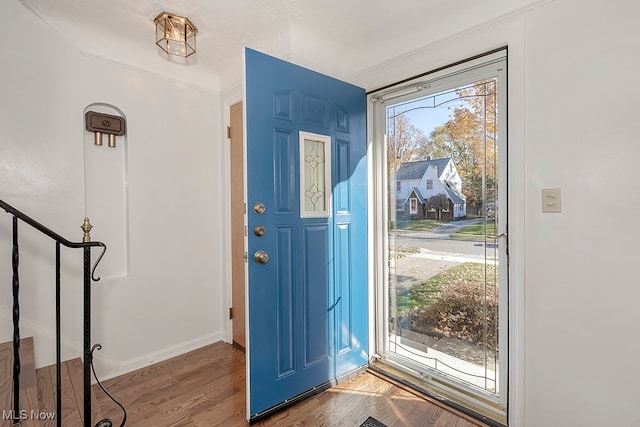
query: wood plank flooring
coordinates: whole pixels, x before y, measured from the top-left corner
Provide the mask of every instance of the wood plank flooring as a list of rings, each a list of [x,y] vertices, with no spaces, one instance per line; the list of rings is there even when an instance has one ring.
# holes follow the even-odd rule
[[[179,426],[184,427],[247,426],[245,410],[245,355],[233,346],[220,342],[195,351],[105,382],[106,387],[128,410],[127,426]],[[277,413],[255,424],[259,426],[336,426],[345,427],[358,426],[371,415],[391,427],[409,426],[460,427],[477,427],[483,424],[455,412],[371,373],[366,372],[344,383]],[[112,419],[115,425],[119,425],[122,418],[121,411],[94,385],[97,404],[104,415]]]
[[[20,342],[20,359],[21,363],[20,386],[20,406],[21,426],[26,427],[47,427],[56,425],[56,370],[55,365],[35,369],[34,344],[33,338],[23,338]],[[83,414],[83,365],[81,359],[77,358],[72,360],[66,361],[61,364],[62,389],[62,425],[66,427],[81,427]],[[0,411],[3,415],[0,419],[0,427],[8,427],[12,424],[10,411],[13,407],[12,380],[12,371],[13,355],[12,342],[0,343]],[[95,397],[92,397],[92,425],[96,424],[102,417]]]
[[[38,406],[41,411],[51,413],[55,413],[57,408],[56,409],[55,382],[56,380],[55,365],[50,365],[52,366],[42,367],[36,371],[37,377],[38,401]],[[42,427],[56,427],[56,419],[42,420]]]
[[[0,344],[0,411],[12,409],[13,394],[12,393],[13,351],[11,343]],[[10,425],[10,423],[1,422],[0,426],[6,425]]]
[[[83,386],[83,365],[80,358],[76,358],[68,361],[62,362],[61,367],[62,391],[62,424],[66,427],[81,427],[83,424],[84,411]],[[36,373],[37,377],[38,406],[40,411],[47,413],[56,413],[56,369],[55,364],[37,369]],[[102,417],[96,398],[92,396],[92,425],[95,425]],[[39,426],[43,427],[56,425],[55,419],[49,420],[40,420]],[[90,394],[94,394],[93,388]]]
[[[33,338],[24,338],[20,340],[20,363],[21,367],[20,384],[20,410],[26,410],[30,413],[31,408],[37,410],[38,406],[36,374],[35,367],[33,347]],[[8,342],[0,345],[0,411],[10,411],[13,407],[12,381],[13,367],[13,349],[12,342]],[[36,426],[38,421],[31,419],[22,420],[22,426],[27,427]],[[11,421],[2,419],[3,417],[0,420],[0,426],[11,425]]]

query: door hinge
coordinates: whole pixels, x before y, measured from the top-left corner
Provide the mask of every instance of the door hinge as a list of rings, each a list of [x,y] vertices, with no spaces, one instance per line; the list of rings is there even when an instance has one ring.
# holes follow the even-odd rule
[[[243,257],[245,262],[248,262],[248,253],[246,252],[245,251]]]
[[[231,127],[229,126],[227,126],[227,138],[230,139],[231,139]]]
[[[244,214],[248,213],[247,212],[247,205],[248,204],[244,203]]]
[[[248,228],[245,224],[244,231],[244,235],[247,236],[248,236]]]
[[[231,306],[229,309],[229,319],[233,319],[233,309]]]

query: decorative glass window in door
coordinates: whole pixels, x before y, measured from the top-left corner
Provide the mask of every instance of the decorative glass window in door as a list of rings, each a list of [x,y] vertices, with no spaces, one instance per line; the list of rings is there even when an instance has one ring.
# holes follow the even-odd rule
[[[415,198],[411,198],[410,201],[410,214],[417,214],[417,199]]]
[[[317,217],[328,217],[330,212],[331,176],[331,167],[330,163],[331,157],[331,137],[327,135],[323,135],[305,132],[299,132],[300,154],[300,171],[301,175],[300,184],[300,216],[304,218]]]

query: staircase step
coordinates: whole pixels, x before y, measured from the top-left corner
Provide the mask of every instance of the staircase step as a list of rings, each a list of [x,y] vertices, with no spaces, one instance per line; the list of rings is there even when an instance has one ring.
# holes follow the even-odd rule
[[[0,344],[0,410],[4,411],[12,409],[12,377],[13,355],[12,342]],[[2,420],[1,426],[9,425],[6,421]]]
[[[38,397],[35,365],[33,337],[20,339],[20,363],[21,367],[20,384],[20,408],[23,420],[21,425],[24,427],[40,426],[39,414]],[[0,426],[11,425],[11,420],[5,420],[4,414],[9,414],[13,407],[13,346],[12,342],[0,344],[0,410],[2,413]]]
[[[20,409],[23,416],[21,427],[56,427],[56,368],[55,364],[35,370],[34,349],[33,338],[25,338],[20,341],[21,374],[20,379]],[[66,427],[83,427],[83,364],[80,358],[61,363],[62,391],[62,425]],[[13,363],[13,342],[0,343],[0,427],[11,427],[11,420],[5,420],[3,415],[9,415],[13,407],[13,392],[12,385]],[[91,391],[92,409],[92,425],[96,425],[103,417],[92,387]]]
[[[41,411],[49,413],[56,413],[56,407],[55,392],[51,391],[55,389],[55,365],[42,368],[36,370],[39,407]],[[47,420],[42,422],[42,427],[51,427],[56,426],[55,418],[54,420]]]
[[[67,364],[74,389],[79,408],[81,408],[81,415],[84,416],[83,407],[83,397],[84,393],[83,386],[83,364],[80,358],[77,358],[66,362]],[[92,410],[92,421],[91,425],[95,426],[103,417],[102,413],[99,407],[93,388],[90,388],[90,396],[92,404],[91,408]]]
[[[62,363],[61,368],[62,390],[62,425],[66,427],[83,426],[84,411],[83,388],[83,364],[80,358],[76,358]],[[49,412],[56,412],[56,369],[55,365],[50,365],[37,370],[38,384],[38,394],[41,410]],[[91,425],[96,425],[97,422],[103,418],[92,388],[91,392],[92,408],[92,421]],[[56,424],[41,424],[44,426],[53,426]]]

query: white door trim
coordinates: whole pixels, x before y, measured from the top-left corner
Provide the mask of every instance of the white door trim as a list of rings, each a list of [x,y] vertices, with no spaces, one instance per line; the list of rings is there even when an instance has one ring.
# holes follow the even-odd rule
[[[508,171],[509,251],[510,258],[509,279],[509,327],[508,370],[509,382],[507,399],[508,405],[507,418],[510,426],[524,426],[525,331],[524,276],[525,261],[524,256],[525,207],[524,193],[524,78],[524,27],[520,25],[512,25],[508,34],[508,64],[509,72],[507,76],[508,92],[508,128],[507,132],[509,144],[507,154],[509,167]],[[387,242],[384,238],[384,226],[387,222],[386,208],[381,209],[385,204],[384,195],[387,187],[385,170],[386,164],[386,144],[382,141],[373,141],[375,127],[385,122],[384,114],[372,106],[379,100],[369,96],[368,127],[370,159],[369,205],[375,207],[370,214],[369,230],[370,246],[370,316],[370,324],[375,326],[370,335],[371,355],[383,354],[386,335],[384,325],[388,325],[388,314],[386,309],[388,296],[387,282],[388,270],[386,259],[388,253]],[[382,313],[383,322],[376,321],[374,313]],[[452,58],[452,62],[460,58]]]

